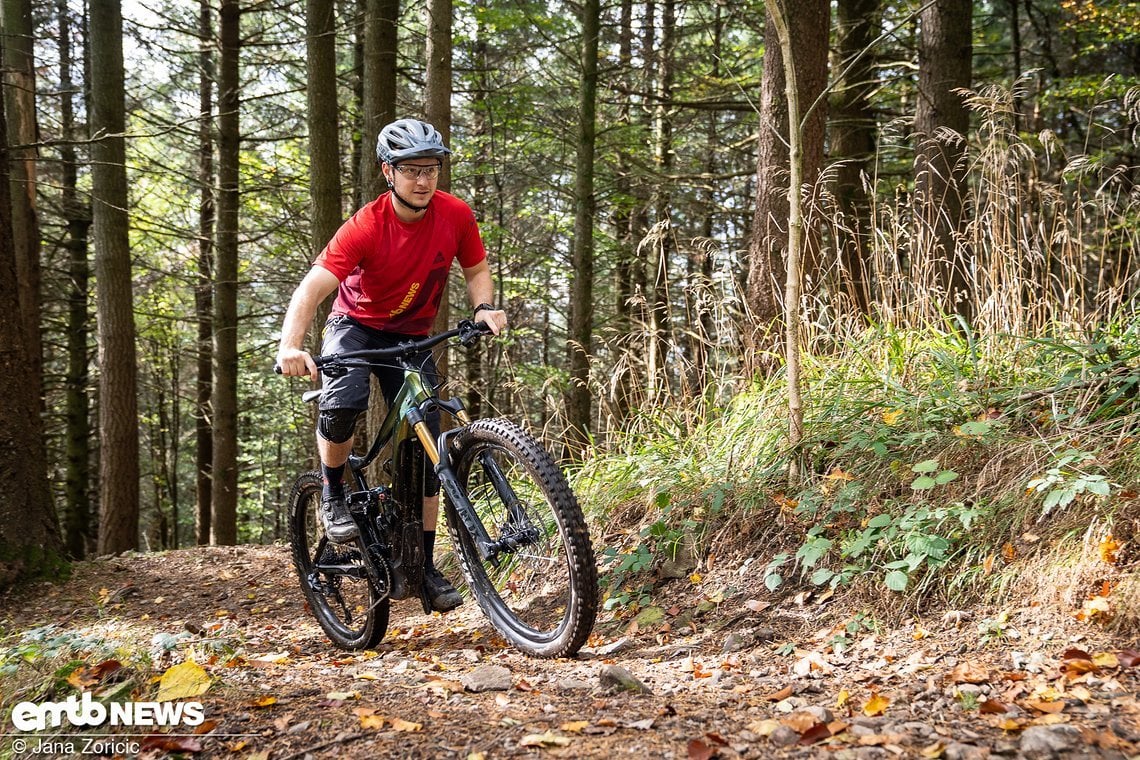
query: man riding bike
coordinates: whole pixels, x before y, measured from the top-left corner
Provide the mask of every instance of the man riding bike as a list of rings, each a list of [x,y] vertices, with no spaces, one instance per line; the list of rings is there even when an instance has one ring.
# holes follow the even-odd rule
[[[319,306],[335,289],[338,293],[324,330],[321,354],[387,347],[428,335],[445,293],[452,260],[459,259],[476,322],[485,322],[496,335],[507,326],[506,312],[493,307],[493,279],[474,214],[466,202],[436,188],[444,159],[451,153],[433,125],[405,117],[386,126],[379,132],[376,153],[389,189],[362,208],[340,227],[293,293],[284,320],[277,360],[283,375],[317,377],[317,368],[302,343]],[[404,380],[400,368],[353,367],[337,378],[324,378],[317,427],[317,440],[322,476],[322,523],[329,540],[340,543],[355,539],[359,532],[348,511],[342,482],[357,419],[368,408],[370,372],[375,373],[389,405]],[[439,507],[439,482],[430,466],[425,469],[423,512],[425,567],[424,583],[433,609],[444,613],[463,603],[455,587],[434,567],[433,554]],[[439,376],[430,352],[416,359],[432,379]],[[438,411],[427,419],[434,435],[439,435]]]

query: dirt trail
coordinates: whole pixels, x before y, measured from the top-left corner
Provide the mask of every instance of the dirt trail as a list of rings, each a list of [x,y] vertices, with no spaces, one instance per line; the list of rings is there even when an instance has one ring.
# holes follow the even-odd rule
[[[843,616],[834,604],[772,600],[757,581],[729,568],[660,584],[654,606],[643,610],[638,620],[604,618],[580,659],[555,661],[527,659],[505,645],[470,602],[448,616],[424,616],[412,602],[394,604],[390,632],[376,652],[348,653],[331,648],[305,609],[285,547],[232,547],[119,557],[77,565],[71,581],[59,586],[43,585],[2,601],[0,628],[5,648],[18,644],[27,631],[53,624],[51,636],[88,639],[75,682],[98,693],[129,682],[135,700],[154,700],[157,677],[189,656],[205,670],[210,688],[201,696],[210,733],[155,738],[135,733],[113,748],[122,757],[313,758],[718,757],[955,758],[1126,758],[1140,754],[1140,711],[1135,700],[1139,655],[1087,623],[1046,617],[1040,609],[1010,610],[1005,617],[976,610],[888,629],[863,615]],[[63,699],[74,691],[43,692],[52,675],[24,665],[1,692],[6,714],[17,699]],[[22,737],[5,737],[0,753],[14,758],[81,755],[83,732],[54,737],[50,752],[12,746]],[[117,658],[128,667],[112,673],[99,671],[98,663]]]

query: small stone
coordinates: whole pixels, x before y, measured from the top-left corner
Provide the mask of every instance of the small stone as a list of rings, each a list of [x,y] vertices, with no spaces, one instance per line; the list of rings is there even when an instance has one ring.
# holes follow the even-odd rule
[[[723,653],[729,653],[738,652],[743,650],[749,648],[750,644],[747,638],[739,633],[733,632],[726,637],[722,647]]]
[[[604,665],[599,672],[599,680],[603,688],[649,694],[651,693],[650,689],[629,671],[621,666],[613,665]]]
[[[473,692],[500,691],[508,691],[512,685],[512,675],[510,670],[501,666],[488,664],[480,666],[461,677],[460,681],[467,690]]]
[[[957,742],[953,742],[945,747],[942,757],[946,760],[984,760],[989,757],[989,749],[973,745]]]
[[[553,684],[555,688],[562,691],[582,691],[591,689],[593,685],[580,679],[572,677],[568,677],[559,680]]]
[[[1021,756],[1030,760],[1058,758],[1064,753],[1081,745],[1082,739],[1080,731],[1076,727],[1065,725],[1055,726],[1034,726],[1027,729],[1022,733],[1019,745],[1019,751]]]
[[[835,719],[830,709],[824,706],[813,705],[805,708],[801,711],[811,716],[819,723],[830,723]]]
[[[629,637],[624,637],[596,649],[597,656],[606,657],[634,648],[635,642]]]
[[[769,736],[769,742],[776,747],[789,747],[799,742],[800,734],[789,726],[781,725],[772,732]]]

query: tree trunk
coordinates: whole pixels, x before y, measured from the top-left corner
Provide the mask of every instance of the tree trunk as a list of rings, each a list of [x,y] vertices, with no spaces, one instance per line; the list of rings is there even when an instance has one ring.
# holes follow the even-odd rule
[[[213,437],[214,445],[211,538],[214,545],[231,545],[237,542],[238,470],[237,415],[237,295],[240,131],[239,116],[240,94],[239,90],[240,12],[238,0],[222,0],[220,27],[221,49],[219,87],[218,180],[216,268],[214,286],[214,342]]]
[[[67,371],[66,409],[65,542],[69,556],[82,560],[93,547],[94,537],[91,524],[90,439],[92,434],[90,421],[88,344],[90,336],[88,301],[89,271],[87,238],[91,220],[89,207],[79,200],[77,189],[77,160],[75,147],[68,143],[76,138],[74,120],[74,85],[72,79],[71,23],[66,0],[58,0],[56,8],[59,28],[60,80],[60,129],[64,143],[60,148],[61,174],[61,203],[67,229],[65,247],[68,253]]]
[[[670,380],[672,373],[666,362],[670,347],[674,342],[670,325],[671,319],[669,265],[673,248],[670,195],[668,191],[673,164],[672,125],[667,103],[672,99],[674,72],[675,0],[664,0],[661,7],[661,40],[657,50],[653,136],[654,165],[656,176],[653,197],[654,216],[656,221],[655,234],[647,251],[653,280],[649,295],[649,311],[651,340],[650,372],[648,378],[648,400],[651,404],[660,400],[658,395],[673,396]]]
[[[338,107],[336,92],[336,46],[334,4],[332,0],[307,0],[307,67],[308,79],[307,92],[308,112],[312,258],[316,258],[340,226],[342,220],[339,150]]]
[[[615,295],[615,325],[616,337],[614,350],[619,359],[612,385],[611,413],[619,426],[628,418],[633,402],[635,355],[631,338],[633,334],[632,306],[634,293],[633,274],[636,246],[631,226],[632,210],[630,203],[624,201],[614,204],[613,221],[616,236]],[[630,130],[632,122],[633,65],[632,61],[633,45],[632,0],[621,0],[618,39],[620,77],[623,92],[619,94],[617,121],[623,130]],[[630,173],[631,152],[623,146],[619,148],[617,176],[615,182],[618,198],[631,198],[633,185]]]
[[[788,115],[783,57],[771,18],[766,24],[757,173],[756,208],[751,229],[746,299],[754,325],[744,335],[749,373],[754,372],[774,345],[778,333],[774,328],[782,313],[780,289],[786,275],[788,201],[787,197],[789,154],[783,135],[788,134]],[[807,109],[818,100],[827,84],[827,59],[830,6],[826,0],[805,0],[784,9],[791,38],[791,48],[799,53],[795,62],[798,97],[804,106],[803,145],[803,182],[810,185],[815,182],[822,163],[826,109],[821,102],[808,114]],[[813,223],[806,219],[804,276],[811,276],[815,268]]]
[[[398,19],[399,13],[399,0],[366,0],[364,24],[364,51],[362,105],[363,117],[361,163],[360,167],[361,205],[375,199],[382,190],[377,180],[381,177],[375,151],[377,137],[381,128],[396,119]]]
[[[65,568],[62,543],[48,485],[47,462],[44,454],[42,421],[32,376],[33,368],[25,349],[21,317],[17,309],[0,309],[0,333],[7,337],[0,344],[0,414],[6,422],[0,426],[0,477],[5,486],[0,492],[0,591],[16,582],[37,577],[57,578]],[[12,240],[12,229],[8,139],[4,109],[0,108],[0,303],[11,304],[18,302],[16,250]],[[6,39],[0,34],[0,58],[3,54]]]
[[[452,77],[452,0],[430,0],[427,4],[427,17],[428,33],[426,54],[427,62],[424,111],[426,119],[439,131],[446,145],[450,145]],[[443,298],[434,323],[435,332],[446,330],[451,322],[449,289],[445,288]],[[442,376],[448,375],[447,348],[440,346],[434,353],[438,368]],[[447,192],[450,188],[450,162],[445,162],[439,178],[438,188]]]
[[[210,0],[200,0],[199,11],[200,114],[198,154],[198,166],[200,190],[197,271],[198,276],[195,292],[195,312],[198,329],[197,336],[195,420],[195,469],[196,475],[195,540],[198,545],[208,545],[211,537],[213,440],[212,433],[213,279],[213,242],[215,219],[213,137],[213,92],[215,72],[213,48],[214,42],[213,13]]]
[[[90,132],[92,137],[91,160],[100,380],[100,500],[101,512],[98,545],[100,555],[138,548],[139,508],[139,443],[138,438],[136,336],[133,311],[132,272],[129,244],[128,193],[125,160],[125,107],[121,12],[119,0],[98,0],[90,4],[89,33],[91,58],[99,64],[92,67]]]
[[[831,104],[832,157],[838,162],[835,184],[837,200],[842,217],[837,243],[844,274],[843,286],[853,305],[863,314],[869,314],[874,295],[871,291],[869,234],[870,226],[870,206],[863,179],[868,170],[875,151],[875,117],[869,97],[877,85],[874,60],[868,51],[878,34],[880,0],[840,0],[837,4],[836,34],[838,53],[833,69],[838,72]]]
[[[13,242],[16,253],[18,300],[18,317],[22,322],[28,359],[33,365],[32,382],[40,382],[42,371],[42,340],[39,321],[41,298],[40,238],[37,214],[37,147],[38,137],[35,97],[36,88],[34,50],[35,31],[32,0],[1,0],[0,5],[0,27],[6,37],[3,62],[4,78],[4,106],[7,110],[10,142],[10,188]],[[34,390],[38,400],[43,390],[38,385]],[[37,401],[36,410],[43,410],[42,401]]]
[[[962,224],[963,194],[965,190],[965,140],[948,139],[937,134],[940,127],[951,130],[965,137],[969,124],[969,114],[962,95],[954,90],[971,87],[972,74],[972,0],[935,0],[920,14],[919,78],[915,122],[916,141],[915,184],[915,208],[919,218],[914,241],[913,261],[924,262],[932,280],[927,283],[937,289],[943,310],[950,314],[956,314],[968,323],[973,317],[972,258],[967,248],[957,240]]]
[[[785,73],[785,92],[789,130],[787,136],[789,152],[789,180],[787,192],[788,212],[788,225],[785,293],[785,358],[789,412],[788,442],[794,454],[789,459],[788,481],[794,486],[799,482],[800,468],[798,450],[803,437],[803,416],[800,386],[800,348],[799,341],[801,282],[801,244],[803,240],[802,195],[801,191],[803,167],[802,138],[804,131],[797,79],[799,67],[785,11],[780,8],[779,0],[764,0],[780,45]]]
[[[576,173],[574,190],[575,214],[572,248],[572,270],[568,349],[569,380],[570,384],[567,410],[569,427],[567,443],[573,452],[580,452],[589,442],[591,419],[591,393],[589,377],[593,319],[593,288],[594,264],[593,231],[595,214],[594,171],[596,133],[596,100],[598,73],[598,41],[600,26],[600,0],[585,0],[581,12],[582,42],[580,63],[581,79],[579,95]]]

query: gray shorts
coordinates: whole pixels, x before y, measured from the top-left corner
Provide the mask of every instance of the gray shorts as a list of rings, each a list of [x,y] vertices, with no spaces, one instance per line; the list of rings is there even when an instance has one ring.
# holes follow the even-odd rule
[[[389,365],[374,367],[349,367],[340,377],[330,378],[322,374],[323,393],[319,406],[322,411],[338,409],[363,412],[367,409],[370,394],[369,376],[375,373],[387,404],[391,405],[404,381],[404,370],[393,362]],[[329,319],[324,330],[321,354],[325,355],[342,352],[393,347],[402,342],[421,339],[425,337],[380,331],[360,324],[348,316],[338,315]],[[423,368],[425,381],[433,386],[440,382],[438,370],[431,352],[427,351],[416,355],[410,360],[412,364]],[[425,496],[435,496],[440,489],[430,461],[425,464]],[[438,410],[433,409],[425,417],[433,436],[438,437],[440,430],[440,416]]]

